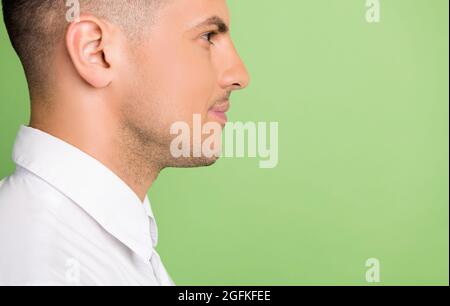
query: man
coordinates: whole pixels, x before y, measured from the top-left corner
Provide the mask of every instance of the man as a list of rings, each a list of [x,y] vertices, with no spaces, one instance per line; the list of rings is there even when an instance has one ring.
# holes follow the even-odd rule
[[[92,0],[72,1],[50,0],[2,0],[4,19],[12,43],[24,67],[31,98],[31,119],[29,125],[20,127],[12,156],[17,166],[16,173],[0,182],[0,284],[13,285],[174,285],[155,249],[157,242],[157,228],[146,193],[162,169],[169,167],[190,167],[210,165],[216,161],[216,155],[174,157],[171,151],[171,125],[181,121],[193,125],[193,115],[200,115],[203,124],[214,123],[224,126],[231,92],[246,87],[249,81],[247,72],[233,45],[229,32],[229,15],[225,0]]]

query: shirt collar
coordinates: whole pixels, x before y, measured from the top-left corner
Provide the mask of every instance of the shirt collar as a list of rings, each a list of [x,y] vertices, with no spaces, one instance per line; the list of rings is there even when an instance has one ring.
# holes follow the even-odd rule
[[[149,200],[147,195],[143,203],[127,184],[103,164],[86,153],[62,140],[40,130],[21,125],[15,143],[13,153],[13,159],[16,164],[34,173],[49,183],[73,201],[100,224],[104,229],[144,259],[150,260],[152,253],[152,248],[156,247],[158,234],[156,224]]]

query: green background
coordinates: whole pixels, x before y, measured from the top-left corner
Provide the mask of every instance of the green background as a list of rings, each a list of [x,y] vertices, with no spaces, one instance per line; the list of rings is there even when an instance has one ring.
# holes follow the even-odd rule
[[[381,0],[381,22],[375,25],[365,21],[365,0],[231,0],[232,36],[252,76],[252,84],[247,90],[234,94],[231,121],[279,121],[279,166],[274,169],[259,169],[257,158],[226,158],[209,168],[165,170],[149,192],[158,223],[160,235],[158,250],[170,274],[178,285],[237,285],[365,284],[366,260],[373,257],[381,261],[381,284],[449,284],[448,113],[448,42],[448,0]],[[11,47],[3,25],[0,25],[0,178],[15,170],[11,158],[11,151],[19,124],[28,123],[29,110],[27,89],[21,67]]]

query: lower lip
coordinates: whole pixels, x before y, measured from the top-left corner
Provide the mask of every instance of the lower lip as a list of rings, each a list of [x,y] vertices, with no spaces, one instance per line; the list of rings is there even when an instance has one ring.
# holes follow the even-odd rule
[[[222,123],[226,123],[228,120],[228,118],[225,112],[210,111],[209,113],[213,115],[215,117]]]

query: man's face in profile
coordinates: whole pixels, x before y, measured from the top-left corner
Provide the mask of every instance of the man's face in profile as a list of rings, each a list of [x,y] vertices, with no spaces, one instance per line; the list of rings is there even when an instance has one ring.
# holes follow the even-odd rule
[[[207,122],[215,122],[223,126],[227,119],[225,114],[229,106],[229,98],[232,91],[244,88],[248,85],[249,77],[244,65],[235,49],[229,33],[230,21],[226,0],[170,0],[158,10],[150,30],[140,38],[139,44],[130,45],[126,49],[120,69],[116,72],[121,81],[114,84],[115,98],[120,109],[121,119],[127,128],[160,145],[164,153],[167,166],[195,166],[208,165],[214,162],[216,157],[187,158],[175,159],[170,157],[169,146],[173,137],[170,133],[170,127],[175,122],[186,122],[192,128],[194,114],[200,114],[203,124]]]
[[[82,0],[65,1],[55,0],[21,1],[3,0],[6,5],[6,22],[12,42],[22,62],[30,89],[31,103],[31,125],[58,137],[82,149],[111,168],[124,168],[116,172],[131,172],[121,176],[148,177],[149,172],[156,173],[166,167],[193,167],[213,164],[219,154],[205,155],[202,149],[211,134],[219,134],[227,121],[225,113],[230,108],[230,96],[233,91],[247,87],[249,76],[233,44],[230,34],[230,19],[226,0]],[[190,128],[187,146],[190,152],[202,152],[179,157],[170,150],[176,136],[171,129],[181,122]],[[79,10],[73,19],[67,17],[69,3],[78,3]],[[214,132],[201,130],[215,124]],[[219,136],[215,138],[213,147],[218,148]],[[196,126],[200,126],[200,137],[196,132]],[[146,174],[140,172],[145,168],[149,168]],[[128,171],[133,164],[133,171]]]

